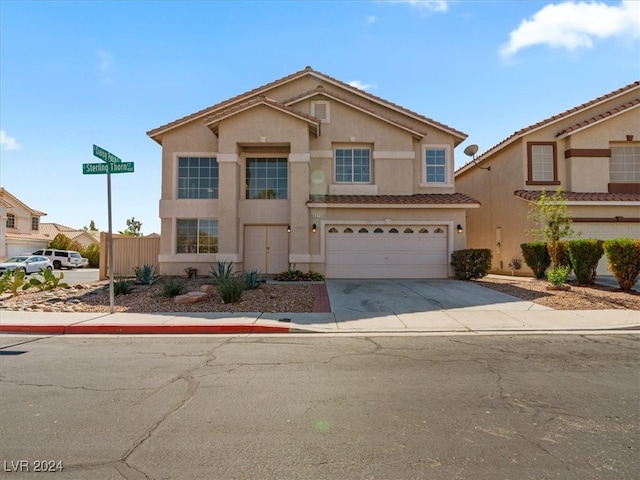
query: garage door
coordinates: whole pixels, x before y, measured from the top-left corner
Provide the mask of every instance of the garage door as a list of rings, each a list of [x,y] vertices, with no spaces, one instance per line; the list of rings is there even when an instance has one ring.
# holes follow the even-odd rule
[[[605,223],[573,222],[573,229],[582,234],[577,239],[585,239],[592,238],[606,240],[623,237],[640,238],[640,226],[636,223],[615,223],[611,222]],[[608,263],[605,255],[603,255],[598,264],[596,275],[613,275],[608,269]]]
[[[447,226],[371,226],[359,225],[339,226],[326,226],[326,278],[448,278]]]

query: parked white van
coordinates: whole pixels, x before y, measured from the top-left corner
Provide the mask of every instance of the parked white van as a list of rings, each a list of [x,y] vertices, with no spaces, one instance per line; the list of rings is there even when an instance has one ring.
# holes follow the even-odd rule
[[[82,268],[82,257],[79,252],[66,250],[48,249],[34,251],[32,255],[40,255],[50,259],[55,269],[68,268],[68,269],[75,268]]]

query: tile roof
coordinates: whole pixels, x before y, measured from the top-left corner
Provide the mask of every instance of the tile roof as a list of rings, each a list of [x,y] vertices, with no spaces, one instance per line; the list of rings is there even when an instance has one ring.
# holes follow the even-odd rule
[[[531,131],[563,119],[578,112],[637,88],[640,87],[640,81],[636,81],[632,83],[599,97],[558,114],[547,118],[541,121],[518,130],[497,144],[487,150],[480,155],[458,168],[456,172],[463,170],[471,165],[480,163],[492,152]],[[617,107],[586,121],[589,123],[593,123],[628,109],[636,107],[640,99],[633,99],[633,100]],[[578,124],[578,126],[573,126],[556,133],[556,137],[566,134],[566,130],[581,128],[586,125]]]
[[[334,204],[379,205],[447,205],[451,204],[462,205],[477,204],[481,203],[467,195],[460,193],[454,193],[452,194],[425,194],[403,195],[325,195],[311,196],[308,203]]]
[[[570,202],[640,202],[640,193],[594,193],[572,192],[562,192],[563,197]],[[539,200],[543,192],[541,191],[518,190],[514,192],[514,196],[530,201],[535,201]]]
[[[608,118],[614,115],[638,106],[640,105],[640,98],[636,98],[631,101],[591,118],[585,120],[575,125],[566,128],[554,135],[557,137],[572,133],[580,129]]]
[[[304,69],[258,87],[214,105],[151,130],[147,132],[147,135],[153,138],[165,131],[190,121],[200,118],[208,116],[220,109],[234,104],[244,99],[248,99],[266,91],[306,75],[314,75],[329,82],[339,85],[339,86],[356,94],[383,104],[388,107],[399,111],[407,115],[415,117],[419,120],[449,131],[463,140],[467,138],[467,134],[396,104],[357,88],[323,73],[315,70],[311,67],[307,65]]]

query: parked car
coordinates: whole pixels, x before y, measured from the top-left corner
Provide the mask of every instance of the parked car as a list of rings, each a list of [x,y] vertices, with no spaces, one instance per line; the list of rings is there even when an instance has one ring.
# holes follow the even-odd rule
[[[33,255],[39,255],[44,256],[50,259],[55,269],[68,268],[68,269],[75,268],[82,268],[82,257],[77,251],[49,249],[33,251]]]
[[[39,272],[41,268],[53,269],[53,264],[49,259],[43,256],[33,255],[22,255],[9,258],[0,264],[0,275],[7,271],[23,270],[27,274]]]
[[[88,268],[89,266],[89,260],[87,258],[83,257],[81,257],[81,267],[79,268]]]

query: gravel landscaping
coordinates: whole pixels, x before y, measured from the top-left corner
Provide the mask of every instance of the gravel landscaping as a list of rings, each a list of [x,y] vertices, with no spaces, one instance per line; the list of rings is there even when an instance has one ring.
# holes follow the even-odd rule
[[[243,291],[241,302],[224,304],[216,291],[203,302],[186,305],[176,304],[173,298],[162,297],[162,281],[152,285],[136,285],[131,294],[115,296],[115,311],[120,312],[145,313],[162,312],[314,312],[314,284],[294,283],[268,283],[261,285],[259,289]],[[476,281],[476,284],[558,310],[586,310],[619,309],[640,310],[640,295],[636,292],[622,292],[614,288],[599,286],[580,286],[572,285],[569,291],[547,291],[548,282],[529,278],[515,277],[505,277],[490,275]],[[76,285],[69,288],[43,292],[32,290],[22,292],[15,298],[9,298],[4,294],[0,303],[0,309],[57,312],[110,312],[108,280],[94,283]],[[196,291],[202,286],[210,283],[209,277],[184,280],[188,291]]]

